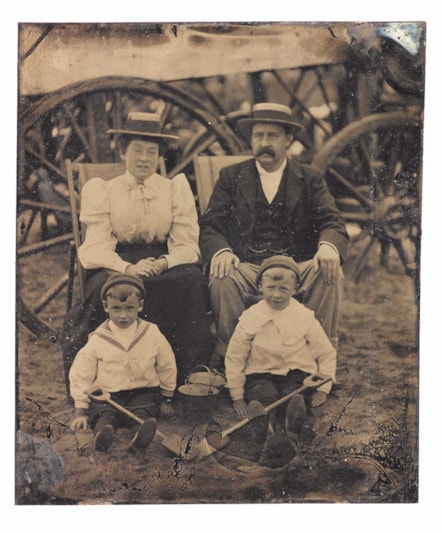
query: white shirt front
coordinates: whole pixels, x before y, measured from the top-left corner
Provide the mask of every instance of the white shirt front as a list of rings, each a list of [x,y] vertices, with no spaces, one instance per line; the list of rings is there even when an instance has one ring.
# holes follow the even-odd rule
[[[262,167],[258,161],[256,161],[256,166],[259,174],[262,187],[264,193],[269,203],[271,203],[275,197],[277,193],[287,162],[285,159],[282,164],[279,168],[272,172],[268,172]]]
[[[136,332],[137,328],[137,320],[127,328],[121,328],[117,325],[111,320],[109,320],[109,327],[115,337],[126,350],[128,349],[132,342],[135,337]]]

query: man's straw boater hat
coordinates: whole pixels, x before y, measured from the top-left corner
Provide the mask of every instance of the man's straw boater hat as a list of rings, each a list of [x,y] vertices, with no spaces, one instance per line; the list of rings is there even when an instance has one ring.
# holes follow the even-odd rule
[[[155,139],[163,139],[176,140],[180,137],[169,134],[165,134],[161,132],[160,119],[161,119],[160,115],[152,113],[136,112],[130,112],[127,117],[125,125],[122,129],[109,129],[107,133],[128,136],[140,136]]]
[[[253,105],[251,116],[248,118],[238,120],[238,127],[241,132],[247,136],[250,136],[252,125],[258,123],[262,123],[277,124],[289,129],[292,134],[300,131],[304,129],[303,126],[293,121],[291,114],[291,110],[288,106],[272,103],[261,103]]]

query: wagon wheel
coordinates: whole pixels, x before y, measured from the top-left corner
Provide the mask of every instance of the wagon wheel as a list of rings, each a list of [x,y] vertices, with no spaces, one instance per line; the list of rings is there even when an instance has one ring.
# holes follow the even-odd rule
[[[196,153],[240,153],[244,147],[229,126],[228,117],[218,115],[201,95],[187,92],[184,81],[173,85],[136,78],[105,77],[79,83],[42,97],[33,103],[21,102],[19,140],[17,257],[19,274],[18,287],[18,317],[34,334],[56,336],[72,292],[71,282],[74,264],[70,262],[70,243],[73,238],[65,164],[66,158],[76,162],[111,162],[120,160],[115,148],[106,132],[109,128],[120,128],[129,110],[161,112],[164,130],[178,134],[181,140],[164,156],[169,177],[185,170],[192,184],[192,160]],[[48,277],[35,274],[38,265],[37,272],[49,272]]]
[[[416,285],[419,277],[418,271],[420,246],[420,190],[422,146],[422,124],[419,116],[403,111],[370,115],[348,125],[328,141],[316,155],[313,164],[321,174],[325,176],[338,205],[347,223],[356,225],[360,231],[354,241],[366,240],[365,248],[359,256],[354,272],[356,283],[359,279],[370,251],[376,242],[380,243],[381,250],[380,263],[386,267],[389,253],[392,247],[397,253],[406,274],[413,277]]]

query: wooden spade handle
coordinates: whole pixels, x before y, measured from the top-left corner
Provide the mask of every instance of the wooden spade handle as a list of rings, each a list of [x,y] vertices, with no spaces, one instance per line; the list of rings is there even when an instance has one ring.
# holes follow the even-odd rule
[[[287,401],[297,394],[302,392],[309,388],[317,388],[333,379],[329,376],[314,374],[306,377],[303,382],[303,385],[297,389],[291,392],[264,408],[264,413],[266,414]],[[221,432],[222,439],[226,437],[235,431],[241,428],[252,420],[249,418],[245,418]]]
[[[101,401],[106,402],[113,406],[116,409],[125,414],[140,424],[143,424],[144,420],[134,414],[113,400],[112,400],[109,392],[98,389],[90,389],[86,391],[86,392],[90,398],[97,401]]]

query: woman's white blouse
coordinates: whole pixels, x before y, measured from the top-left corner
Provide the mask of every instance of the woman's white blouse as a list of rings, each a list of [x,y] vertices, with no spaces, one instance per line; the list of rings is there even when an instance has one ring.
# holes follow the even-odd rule
[[[180,264],[196,263],[200,259],[198,218],[193,194],[185,174],[179,174],[171,179],[153,173],[142,185],[137,184],[136,179],[127,171],[122,175],[107,181],[100,178],[92,178],[82,188],[80,221],[86,225],[86,234],[84,242],[79,248],[79,260],[85,269],[106,268],[121,272],[125,271],[129,263],[123,260],[115,251],[117,243],[142,244],[163,243],[167,242],[168,253],[163,256],[167,259],[169,269]]]

